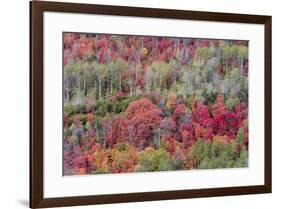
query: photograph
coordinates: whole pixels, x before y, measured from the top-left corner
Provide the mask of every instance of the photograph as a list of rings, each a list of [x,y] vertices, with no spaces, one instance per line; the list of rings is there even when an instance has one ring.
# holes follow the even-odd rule
[[[62,32],[63,88],[62,94],[63,102],[63,175],[85,175],[169,171],[177,171],[203,169],[215,169],[248,168],[248,146],[250,142],[248,138],[248,72],[248,65],[249,61],[248,50],[249,40],[212,39],[191,37],[176,37],[89,33],[75,32]]]
[[[29,199],[31,208],[60,207],[183,199],[190,198],[204,198],[209,208],[208,197],[214,197],[272,193],[272,16],[224,9],[216,12],[211,9],[193,10],[189,6],[176,8],[166,7],[134,6],[82,3],[30,1],[29,89],[30,100],[29,159]],[[259,205],[260,201],[254,201]]]

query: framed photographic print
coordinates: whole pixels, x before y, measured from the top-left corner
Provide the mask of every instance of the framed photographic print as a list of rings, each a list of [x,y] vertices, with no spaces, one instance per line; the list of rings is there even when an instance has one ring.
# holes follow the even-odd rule
[[[271,193],[271,16],[266,16],[129,7],[34,1],[30,3],[30,182],[30,207],[34,208],[173,199],[246,194]]]

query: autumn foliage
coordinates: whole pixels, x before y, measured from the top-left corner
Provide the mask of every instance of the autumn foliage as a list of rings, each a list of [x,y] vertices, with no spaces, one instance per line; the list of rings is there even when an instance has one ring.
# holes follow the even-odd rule
[[[152,37],[85,34],[75,33],[64,33],[64,118],[64,175],[79,175],[105,173],[117,173],[151,171],[180,170],[215,168],[248,167],[248,68],[248,43],[244,41],[218,40],[207,40],[183,38]]]

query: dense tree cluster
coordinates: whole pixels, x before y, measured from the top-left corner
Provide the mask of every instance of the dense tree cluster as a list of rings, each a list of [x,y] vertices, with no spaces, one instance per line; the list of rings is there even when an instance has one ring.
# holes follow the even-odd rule
[[[64,175],[81,174],[112,173],[212,168],[246,167],[248,162],[248,43],[244,41],[218,40],[179,38],[84,34],[78,33],[64,33]]]

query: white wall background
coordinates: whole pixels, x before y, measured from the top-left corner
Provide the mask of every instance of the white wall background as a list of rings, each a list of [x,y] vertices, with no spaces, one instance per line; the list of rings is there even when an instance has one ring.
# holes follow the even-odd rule
[[[29,2],[26,0],[6,0],[1,2],[0,11],[1,16],[0,21],[1,26],[0,41],[0,122],[0,208],[10,209],[24,208],[28,208],[29,178],[29,84]],[[76,207],[77,208],[115,209],[117,208],[136,209],[140,208],[167,209],[173,208],[220,209],[240,209],[244,208],[261,209],[265,208],[269,209],[280,208],[281,204],[281,179],[280,151],[281,144],[279,128],[281,113],[281,109],[279,106],[281,99],[280,95],[281,83],[279,79],[281,72],[278,61],[280,49],[281,26],[280,28],[281,15],[279,1],[269,0],[81,0],[72,0],[72,2],[82,2],[102,4],[123,5],[134,6],[168,8],[192,10],[257,14],[273,15],[273,194],[220,197],[195,199],[160,201],[149,202]]]

